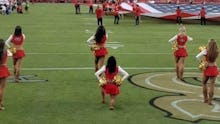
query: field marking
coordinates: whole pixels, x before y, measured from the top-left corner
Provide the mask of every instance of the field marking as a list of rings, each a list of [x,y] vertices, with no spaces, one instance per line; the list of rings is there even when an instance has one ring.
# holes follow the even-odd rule
[[[202,87],[193,85],[186,83],[182,83],[184,82],[180,81],[175,77],[173,77],[172,80],[173,82],[178,84],[181,85],[189,87],[197,88],[202,89],[200,88]],[[188,74],[188,73],[187,72],[187,74]]]
[[[110,43],[109,41],[109,45],[111,43],[122,43],[118,41],[112,41]]]
[[[165,73],[151,73],[147,75],[144,77],[141,76],[143,83],[144,83],[149,86],[146,86],[147,89],[152,89],[154,90],[163,92],[163,91],[167,92],[182,93],[185,95],[183,96],[189,96],[190,98],[184,98],[180,94],[181,98],[177,97],[174,97],[168,100],[169,103],[166,104],[170,105],[164,109],[167,113],[172,113],[171,115],[174,115],[171,117],[182,119],[182,117],[180,117],[180,118],[173,113],[173,108],[174,109],[176,110],[176,113],[181,113],[184,117],[188,116],[187,119],[188,117],[190,121],[198,121],[198,119],[206,120],[207,118],[213,120],[217,119],[218,121],[220,118],[220,114],[219,116],[220,110],[220,106],[219,102],[215,101],[211,102],[213,103],[213,106],[212,106],[205,111],[198,112],[194,110],[192,111],[189,109],[185,109],[184,106],[181,106],[182,104],[191,102],[196,103],[198,102],[202,104],[203,103],[202,97],[197,91],[199,87],[201,91],[201,86],[195,86],[190,84],[186,84],[182,81],[175,79],[177,78],[172,75],[176,73],[163,72]],[[169,81],[171,81],[181,86],[181,87],[185,86],[193,88],[197,88],[195,89],[182,89],[176,88],[173,86],[166,87],[172,82]],[[163,81],[165,76],[167,76],[172,80],[167,80],[164,82],[169,83],[165,86],[159,85],[163,82],[158,82],[154,79],[158,79],[158,77],[159,77],[163,78],[159,80]],[[153,104],[158,107],[160,108],[164,108],[163,105],[164,104],[159,104],[159,105],[156,103],[162,103],[163,101],[164,99],[166,102],[166,98],[165,98],[161,100],[157,100],[160,102],[155,102],[156,99],[155,98]],[[194,72],[190,72],[185,74],[187,75],[185,76],[190,75],[198,76],[199,72],[198,73]],[[191,98],[191,96],[196,97],[196,98]],[[195,96],[199,96],[199,98],[198,100],[197,97]],[[162,98],[160,97],[156,98],[158,99]],[[214,96],[215,98],[218,96]],[[169,75],[172,74],[171,76]],[[172,107],[172,111],[171,109]]]
[[[48,80],[46,79],[39,79],[37,75],[22,75],[20,76],[19,77],[19,82],[23,82],[21,83],[28,82],[48,82]],[[15,83],[14,78],[14,76],[11,76],[6,80],[11,83]]]
[[[84,55],[90,54],[92,53],[54,53],[46,52],[44,53],[26,53],[24,54],[31,55],[75,55],[80,54],[78,55],[86,54]]]
[[[80,19],[87,20],[97,20],[94,18],[82,18]]]
[[[44,68],[22,68],[22,70],[40,70],[44,71],[51,70],[94,70],[94,67],[65,67],[67,68],[61,67],[46,67]],[[154,67],[156,68],[152,67],[122,67],[126,70],[172,70],[176,68],[168,67]],[[195,67],[189,67],[185,68],[185,70],[197,70],[197,68]]]
[[[39,55],[37,54],[42,55],[62,55],[60,54],[64,55],[68,55],[73,54],[71,55],[83,54],[88,55],[86,54],[91,54],[91,52],[28,52],[25,54],[34,55]],[[148,53],[142,52],[133,53],[131,52],[124,52],[126,53],[121,52],[119,53],[113,53],[116,55],[173,55],[173,53],[159,52],[158,53],[152,52],[146,52]],[[190,56],[194,56],[197,54],[191,54],[193,55],[188,55]]]
[[[108,32],[109,34],[114,33],[110,30],[107,30],[107,34]]]
[[[91,54],[91,52],[82,52],[76,53],[78,52],[71,53],[73,52],[55,52],[57,53],[53,52],[41,52],[43,53],[39,52],[32,52],[28,53],[28,52],[25,54],[34,55],[39,55],[37,54],[42,55],[66,55],[73,54],[71,55],[84,54],[86,55],[87,54]],[[113,54],[120,55],[171,55],[171,53],[167,53],[161,52],[163,53],[115,53]]]
[[[215,118],[220,119],[220,116],[212,116],[204,114],[201,114],[195,115],[183,109],[177,105],[178,103],[183,102],[193,101],[204,102],[202,100],[194,99],[180,99],[182,100],[177,100],[172,102],[171,105],[178,110],[183,113],[191,117],[192,118],[207,117],[211,118]],[[214,108],[212,111],[214,110],[214,111],[218,110],[219,112],[219,105],[218,104],[213,102]]]
[[[109,47],[113,49],[118,49],[120,47],[124,47],[124,45],[122,44],[119,43],[121,42],[110,42],[108,43],[104,46]]]
[[[94,31],[92,31],[88,29],[87,30],[86,28],[85,33],[94,34]]]
[[[88,29],[85,29],[85,33],[95,34],[95,31],[94,30],[92,31]],[[107,34],[112,34],[113,32],[111,30],[107,30]],[[92,23],[85,23],[85,25],[90,25],[94,23]]]
[[[214,109],[213,107],[212,112],[215,112],[220,113],[220,105],[215,102],[211,103],[214,105]]]
[[[169,88],[166,88],[156,85],[151,82],[151,79],[162,75],[166,75],[164,74],[155,74],[151,76],[149,76],[149,77],[145,79],[145,83],[151,86],[162,90],[174,92],[183,93],[191,93],[192,95],[193,92],[186,91],[180,90],[182,91]]]

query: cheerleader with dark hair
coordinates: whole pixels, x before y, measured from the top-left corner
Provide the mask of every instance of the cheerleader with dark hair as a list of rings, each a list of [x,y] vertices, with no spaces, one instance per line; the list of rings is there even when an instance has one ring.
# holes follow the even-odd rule
[[[10,77],[10,73],[6,65],[7,59],[7,51],[5,45],[5,41],[4,43],[3,39],[0,39],[0,110],[4,110],[3,101],[4,93],[6,86],[6,80],[9,75]]]
[[[101,94],[102,96],[102,103],[105,103],[105,94],[109,94],[110,96],[110,101],[109,106],[110,104],[110,110],[113,110],[114,108],[116,96],[120,93],[119,87],[124,80],[129,76],[129,74],[119,66],[117,66],[116,60],[114,56],[112,56],[108,58],[107,65],[103,65],[95,74],[95,75],[100,82],[100,84],[99,84],[102,88]],[[122,75],[123,76],[122,78],[118,75]],[[102,76],[103,73],[103,78]]]
[[[205,62],[204,66],[205,66],[203,70],[203,78],[202,76],[203,89],[204,103],[208,103],[210,105],[212,104],[212,100],[214,93],[214,87],[216,79],[219,73],[216,61],[219,54],[219,52],[218,48],[217,43],[214,39],[210,39],[205,49],[200,52],[196,57],[200,62],[203,55],[205,58]],[[207,82],[209,81],[210,82],[209,86],[209,88]]]
[[[107,48],[105,47],[106,41],[107,43],[108,36],[104,27],[105,26],[99,26],[96,31],[95,35],[92,35],[87,41],[87,42],[91,48],[92,52],[93,51],[95,58],[95,71],[96,71],[101,67],[104,65],[106,55],[108,54]]]
[[[16,26],[15,29],[14,34],[10,35],[11,36],[7,39],[6,44],[8,48],[13,49],[15,50],[12,50],[13,56],[14,73],[15,78],[15,82],[19,83],[19,77],[21,70],[22,61],[25,56],[25,54],[23,46],[25,38],[25,36],[22,32],[22,30],[21,26]]]

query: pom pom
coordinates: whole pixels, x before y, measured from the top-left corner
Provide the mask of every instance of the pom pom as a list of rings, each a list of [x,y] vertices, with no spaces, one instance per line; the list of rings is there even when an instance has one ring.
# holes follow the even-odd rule
[[[200,63],[199,64],[198,68],[202,71],[206,69],[207,65],[206,59],[204,55]],[[207,48],[205,46],[200,46],[198,49],[200,53],[202,51]]]
[[[99,81],[99,85],[100,87],[104,86],[107,82],[105,78],[106,77],[101,77]]]
[[[116,77],[115,75],[113,80],[116,85],[120,86],[122,83],[122,79],[120,75],[116,75]]]
[[[207,63],[206,61],[202,61],[199,65],[198,67],[201,71],[205,70],[207,66],[206,67]]]
[[[198,49],[200,53],[202,51],[207,48],[205,46],[200,46]]]
[[[91,51],[94,51],[100,49],[100,47],[95,43],[91,45],[90,44]]]
[[[174,51],[178,50],[178,46],[176,45],[178,45],[176,40],[172,45],[172,50]]]
[[[9,50],[12,54],[16,53],[16,48],[14,47],[10,47]]]

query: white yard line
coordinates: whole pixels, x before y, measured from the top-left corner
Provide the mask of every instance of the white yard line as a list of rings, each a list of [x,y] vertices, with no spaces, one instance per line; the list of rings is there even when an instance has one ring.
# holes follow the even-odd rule
[[[61,52],[53,52],[55,53],[51,52],[43,52],[45,53],[41,52],[43,53],[39,52],[33,53],[35,52],[31,53],[27,53],[25,54],[34,55],[62,55],[60,54],[65,55],[70,55],[70,54],[74,55],[77,54],[75,55],[80,54],[91,54],[91,52],[86,52],[84,53],[85,52],[80,53],[82,52],[76,53],[78,52],[73,53]],[[141,53],[115,53],[113,54],[120,55],[120,54],[123,55],[170,55],[173,53],[163,53],[165,52],[157,53],[143,53],[139,52]]]
[[[65,67],[67,68],[59,67],[46,67],[44,68],[22,68],[22,70],[33,70],[48,71],[63,70],[94,70],[94,67]],[[129,70],[172,70],[175,68],[169,67],[123,67],[124,69]],[[198,68],[194,67],[187,67],[189,68],[185,68],[185,70],[195,70]]]
[[[70,54],[74,55],[81,54],[79,55],[86,54],[84,55],[91,54],[93,53],[91,52],[32,52],[28,53],[28,52],[25,54],[29,55],[27,54],[32,55],[72,55]],[[116,55],[173,55],[173,53],[159,52],[139,52],[135,53],[129,52],[123,52],[125,53],[121,52],[117,52],[119,53],[113,53]],[[191,56],[196,56],[196,54],[190,54],[192,55],[188,55]]]

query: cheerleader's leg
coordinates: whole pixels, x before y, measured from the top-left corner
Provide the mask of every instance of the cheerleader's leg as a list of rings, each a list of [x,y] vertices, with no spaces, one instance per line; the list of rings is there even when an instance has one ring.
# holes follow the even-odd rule
[[[105,93],[103,87],[101,93],[102,99],[102,101],[100,102],[105,103]]]
[[[183,79],[184,67],[185,57],[181,57],[179,60],[178,64],[179,66],[179,72],[178,70],[179,79],[183,80],[181,79]]]
[[[15,64],[15,82],[19,82],[19,78],[21,69],[22,61],[22,57],[21,59],[17,59],[16,63]]]
[[[210,77],[210,83],[208,95],[208,104],[211,105],[212,105],[212,101],[214,93],[214,86],[216,78],[217,77]]]
[[[104,65],[105,61],[105,56],[101,56],[100,58],[99,56],[98,67],[99,69]]]
[[[207,103],[208,101],[208,93],[207,95],[208,90],[207,86],[207,82],[209,78],[205,76],[203,76],[202,83],[203,87],[203,91],[204,103]]]
[[[3,101],[4,93],[6,85],[6,78],[0,78],[0,110],[4,110],[4,107],[2,101]]]
[[[95,56],[95,72],[98,71],[99,67],[98,69],[98,63],[100,58],[97,56]]]
[[[176,75],[178,79],[180,78],[179,75],[179,60],[180,58],[179,57],[175,57],[175,65],[176,71]]]
[[[115,101],[116,95],[110,95],[110,108],[108,109],[113,110],[114,110]]]

